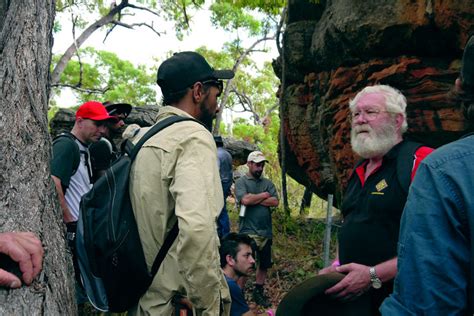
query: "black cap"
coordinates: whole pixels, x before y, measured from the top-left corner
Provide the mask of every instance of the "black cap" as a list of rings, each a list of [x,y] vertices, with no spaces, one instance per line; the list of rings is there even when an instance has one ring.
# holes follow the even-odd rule
[[[116,103],[104,102],[104,105],[109,115],[114,115],[123,114],[127,117],[130,113],[132,109],[132,107],[130,104],[124,103]]]
[[[208,63],[203,56],[195,52],[186,51],[186,52],[175,53],[173,56],[163,62],[158,69],[157,82],[161,89],[164,96],[182,91],[190,87],[195,83],[199,81],[203,81],[213,79],[232,79],[235,73],[231,70],[214,70]]]

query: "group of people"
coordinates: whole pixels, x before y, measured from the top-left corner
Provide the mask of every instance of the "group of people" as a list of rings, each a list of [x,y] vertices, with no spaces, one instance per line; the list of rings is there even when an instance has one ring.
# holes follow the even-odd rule
[[[437,315],[472,314],[474,309],[473,284],[473,206],[474,169],[471,157],[474,153],[474,136],[468,136],[436,150],[402,138],[407,128],[406,99],[401,92],[387,85],[376,85],[362,89],[349,104],[351,115],[351,144],[355,153],[363,158],[355,167],[345,192],[341,210],[344,220],[339,232],[337,257],[331,265],[319,271],[321,275],[336,272],[345,274],[343,279],[324,291],[327,295],[345,302],[367,298],[371,315]],[[211,135],[210,128],[219,108],[217,100],[222,92],[224,80],[234,78],[231,70],[214,70],[200,54],[193,52],[180,52],[165,60],[158,69],[157,82],[163,94],[163,106],[158,113],[157,122],[174,115],[195,119],[173,124],[145,142],[131,167],[129,192],[147,264],[150,269],[156,255],[174,224],[178,221],[179,233],[148,290],[130,312],[139,315],[174,315],[178,306],[185,311],[179,315],[257,315],[256,311],[248,306],[243,295],[243,284],[256,267],[256,282],[252,297],[257,304],[266,307],[272,306],[262,289],[271,266],[272,228],[271,209],[280,203],[273,182],[261,176],[267,159],[258,151],[250,153],[247,160],[248,172],[235,182],[235,197],[242,207],[238,233],[230,232],[225,203],[232,181],[230,156],[221,150],[222,140]],[[115,150],[112,142],[109,156],[103,164],[91,164],[91,151],[100,153],[102,149],[92,146],[121,127],[132,106],[121,104],[116,105],[90,101],[78,108],[72,131],[54,140],[51,172],[67,228],[69,241],[73,242],[81,197],[90,189],[96,176],[110,164]],[[20,263],[21,280],[29,285],[41,269],[43,250],[39,239],[31,233],[1,233],[0,238],[0,251]],[[469,119],[474,119],[472,97],[474,93],[474,38],[466,45],[461,76],[455,83],[455,92],[460,96]],[[22,284],[19,277],[0,269],[0,285],[15,288]],[[78,282],[77,291],[78,304],[85,302]],[[134,143],[144,134],[134,133]],[[276,311],[269,309],[264,313],[273,316]]]

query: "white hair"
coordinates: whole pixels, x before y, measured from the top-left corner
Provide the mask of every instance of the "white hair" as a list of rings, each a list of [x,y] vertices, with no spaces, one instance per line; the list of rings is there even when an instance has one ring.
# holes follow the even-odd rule
[[[351,112],[353,112],[360,98],[368,94],[380,94],[384,96],[385,100],[386,111],[391,113],[402,114],[403,116],[403,122],[401,128],[401,132],[402,134],[406,132],[408,126],[407,122],[406,113],[407,102],[405,96],[398,90],[390,86],[386,85],[375,85],[373,86],[368,86],[359,92],[357,94],[354,99],[350,100],[349,105]]]

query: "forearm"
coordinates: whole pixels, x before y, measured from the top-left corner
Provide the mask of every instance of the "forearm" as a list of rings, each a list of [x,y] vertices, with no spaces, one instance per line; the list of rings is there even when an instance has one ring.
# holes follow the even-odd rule
[[[71,213],[67,205],[61,183],[61,180],[55,176],[52,176],[55,186],[59,201],[61,209],[63,213],[63,221],[67,223],[72,221]]]
[[[259,204],[266,199],[269,198],[269,193],[267,192],[261,192],[263,193],[256,194],[248,193],[244,195],[240,202],[241,202],[241,204],[248,206],[253,205],[257,205]]]
[[[397,273],[397,257],[396,257],[386,261],[378,264],[374,266],[377,275],[383,283],[394,279]]]
[[[274,207],[278,206],[279,202],[277,198],[273,197],[271,197],[263,200],[260,204],[264,206],[270,207]]]

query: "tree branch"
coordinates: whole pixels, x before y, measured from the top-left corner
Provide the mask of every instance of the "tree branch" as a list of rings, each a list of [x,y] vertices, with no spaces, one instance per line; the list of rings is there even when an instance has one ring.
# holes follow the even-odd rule
[[[54,84],[50,86],[55,87],[63,88],[65,87],[73,89],[83,93],[96,93],[105,94],[109,89],[109,87],[101,88],[103,89],[87,88],[82,88],[78,85],[65,84],[61,84],[57,83],[59,84]]]
[[[83,33],[78,37],[76,42],[71,45],[61,57],[51,74],[51,84],[53,85],[58,83],[60,78],[61,73],[63,72],[67,64],[77,50],[90,36],[94,32],[98,29],[114,20],[113,17],[126,7],[129,6],[128,0],[124,0],[118,5],[112,6],[110,11],[104,16],[95,22],[85,29]]]
[[[126,6],[134,9],[143,10],[148,12],[158,17],[160,17],[160,15],[156,12],[152,10],[145,7],[143,7],[131,4],[129,4]]]
[[[287,18],[287,6],[285,6],[282,12],[279,25],[278,26],[276,33],[276,39],[277,49],[278,51],[280,56],[282,56],[281,40],[280,36],[281,37],[282,30]]]
[[[255,47],[262,42],[275,39],[274,35],[270,37],[265,36],[257,40],[239,56],[232,69],[236,73],[239,67],[246,57],[253,52]],[[220,104],[220,108],[224,108],[228,100],[232,85],[233,79],[227,81]],[[218,135],[219,131],[220,122],[222,118],[222,111],[219,111],[216,117],[216,124],[214,125],[213,132],[214,135]],[[256,114],[253,111],[251,112]]]

